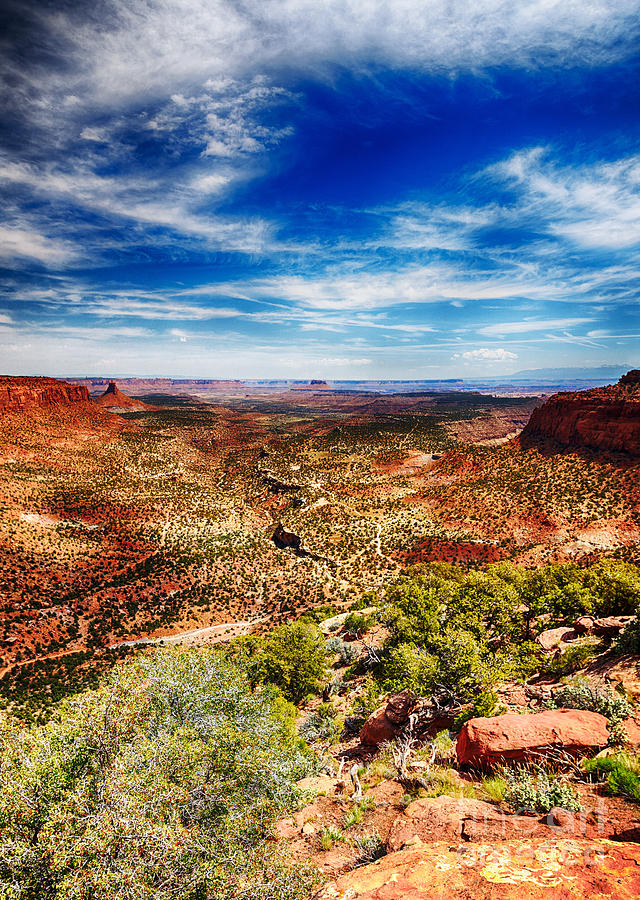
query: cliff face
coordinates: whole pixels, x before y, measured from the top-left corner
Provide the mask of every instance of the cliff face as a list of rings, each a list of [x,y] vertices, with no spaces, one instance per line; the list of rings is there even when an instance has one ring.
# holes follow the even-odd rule
[[[542,406],[533,412],[527,425],[519,437],[523,447],[536,445],[545,440],[552,440],[563,446],[576,449],[591,448],[606,451],[622,451],[634,456],[640,456],[640,370],[632,370],[620,379],[616,385],[579,392],[562,392],[554,395]]]
[[[0,377],[0,412],[27,412],[33,409],[56,409],[62,407],[72,407],[77,408],[80,404],[84,404],[88,407],[91,402],[86,386],[73,385],[53,378],[41,377]]]

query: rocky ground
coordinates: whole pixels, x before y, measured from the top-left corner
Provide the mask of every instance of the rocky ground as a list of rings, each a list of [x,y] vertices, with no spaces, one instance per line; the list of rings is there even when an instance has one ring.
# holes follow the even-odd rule
[[[602,777],[585,772],[586,758],[606,759],[622,752],[638,766],[640,746],[640,657],[614,655],[605,644],[600,654],[574,676],[593,691],[626,698],[631,712],[622,722],[623,733],[612,747],[613,724],[603,715],[587,709],[544,709],[548,701],[565,686],[566,680],[536,677],[525,683],[504,683],[498,690],[500,716],[471,719],[459,729],[453,724],[460,708],[445,708],[405,691],[371,712],[362,725],[352,726],[349,713],[366,690],[366,679],[348,679],[349,672],[337,662],[336,679],[348,676],[343,689],[329,699],[341,728],[318,736],[313,745],[322,763],[322,773],[299,783],[308,799],[295,815],[278,821],[274,838],[317,866],[325,882],[317,900],[422,898],[431,897],[500,900],[519,898],[635,897],[640,889],[640,804],[626,796],[614,796]],[[507,771],[528,771],[534,778],[542,769],[567,788],[574,802],[560,801],[543,809],[526,802],[516,803],[503,788]],[[605,622],[579,620],[574,628],[540,633],[538,643],[551,658],[562,647],[596,633],[618,634],[626,621],[611,618]],[[360,652],[375,651],[386,635],[380,625],[360,640]],[[309,737],[308,723],[316,721],[323,705],[318,700],[301,710],[301,732]],[[324,633],[356,640],[345,631],[340,616],[322,624]]]

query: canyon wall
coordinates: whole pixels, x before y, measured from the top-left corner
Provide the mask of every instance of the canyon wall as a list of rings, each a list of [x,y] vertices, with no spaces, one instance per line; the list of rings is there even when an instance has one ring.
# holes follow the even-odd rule
[[[527,425],[520,436],[520,442],[523,447],[535,446],[545,441],[553,441],[565,447],[576,449],[588,448],[611,452],[625,452],[634,456],[640,456],[640,370],[633,370],[621,378],[618,384],[579,392],[562,392],[554,395],[538,409],[534,410]]]
[[[72,407],[77,408],[81,404],[85,404],[89,409],[90,399],[88,391],[85,386],[71,384],[53,378],[43,377],[0,377],[0,412],[27,412],[33,409],[57,409],[61,407]]]

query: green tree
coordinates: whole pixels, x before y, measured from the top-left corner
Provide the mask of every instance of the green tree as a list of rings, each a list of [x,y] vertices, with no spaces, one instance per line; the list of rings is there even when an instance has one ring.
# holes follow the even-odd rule
[[[320,690],[328,677],[328,654],[323,636],[315,624],[298,621],[292,624],[280,626],[267,636],[252,668],[252,672],[257,680],[279,687],[287,699],[295,703],[299,702],[307,696]]]
[[[29,729],[8,725],[2,731],[3,748],[0,793],[0,896],[5,900],[198,900],[208,897],[265,900],[306,896],[309,886],[304,874],[286,865],[267,838],[274,818],[297,801],[294,783],[308,768],[293,725],[295,712],[273,688],[252,691],[243,671],[216,652],[162,650],[117,668],[104,686],[64,702],[47,725]]]

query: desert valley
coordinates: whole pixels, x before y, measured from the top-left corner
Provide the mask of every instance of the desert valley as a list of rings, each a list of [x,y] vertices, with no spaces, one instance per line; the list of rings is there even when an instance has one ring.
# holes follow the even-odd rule
[[[291,791],[262,822],[256,867],[266,881],[255,896],[268,897],[266,882],[297,897],[320,889],[322,898],[423,896],[426,889],[457,897],[511,898],[526,884],[526,897],[559,896],[635,896],[640,848],[640,649],[636,616],[640,595],[640,370],[609,386],[542,396],[500,396],[441,385],[427,389],[337,388],[325,382],[293,383],[87,381],[8,377],[0,379],[2,669],[0,677],[11,773],[25,724],[42,747],[89,702],[100,719],[107,690],[124,717],[131,703],[145,717],[144,686],[175,677],[188,688],[187,708],[201,690],[220,701],[218,679],[248,678],[258,698],[271,686],[293,705],[287,719],[305,748],[303,765],[282,737],[278,750],[289,762]],[[103,849],[91,848],[89,870],[97,897],[111,883],[105,874],[131,865],[132,896],[159,877],[142,850],[117,861],[112,844],[123,825],[110,818]],[[241,896],[247,872],[226,862],[214,896]],[[176,895],[190,882],[182,863],[170,874]],[[121,734],[103,719],[116,744],[135,735],[134,719]],[[175,862],[181,855],[173,831],[165,852]],[[293,880],[286,859],[304,861]],[[599,868],[583,863],[587,852],[602,861]],[[53,865],[47,848],[36,867]]]

